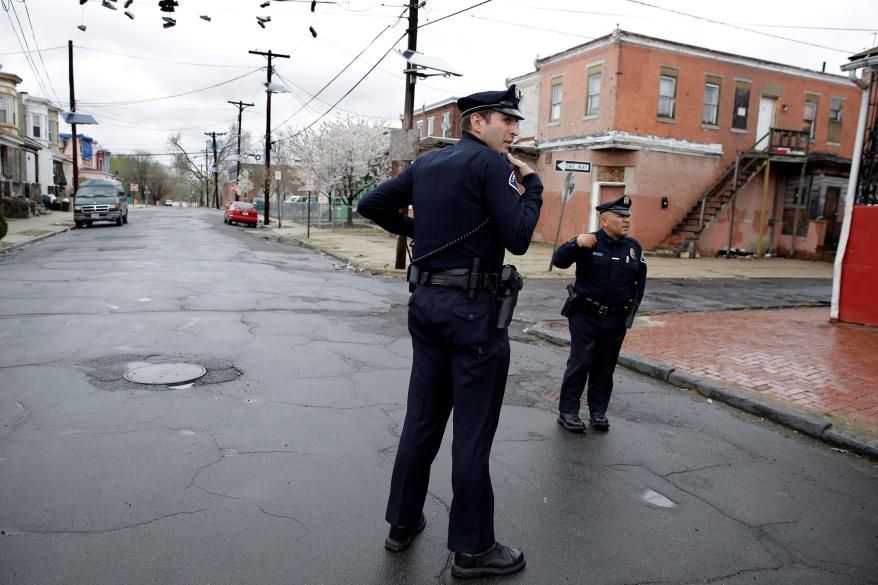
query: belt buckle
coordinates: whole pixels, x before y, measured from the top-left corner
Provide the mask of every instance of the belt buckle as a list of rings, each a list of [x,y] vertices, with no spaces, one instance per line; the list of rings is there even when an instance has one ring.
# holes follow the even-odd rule
[[[608,309],[608,307],[602,305],[598,307],[598,314],[599,316],[603,316],[607,315]]]

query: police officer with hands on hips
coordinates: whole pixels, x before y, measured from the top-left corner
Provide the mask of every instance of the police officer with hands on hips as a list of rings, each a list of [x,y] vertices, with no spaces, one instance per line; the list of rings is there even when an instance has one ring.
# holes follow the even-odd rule
[[[504,394],[510,358],[507,327],[521,281],[513,266],[503,266],[505,250],[520,255],[526,253],[541,210],[543,184],[534,170],[507,152],[518,135],[519,97],[513,84],[508,90],[482,92],[458,99],[464,137],[456,144],[420,157],[399,174],[363,197],[357,211],[388,231],[414,238],[408,285],[415,290],[409,299],[408,326],[412,338],[413,358],[405,419],[393,471],[385,520],[391,525],[384,545],[391,551],[404,551],[426,524],[423,512],[432,463],[440,447],[449,416],[453,416],[452,469],[453,496],[449,517],[447,548],[454,552],[452,573],[460,578],[510,574],[525,567],[523,551],[497,543],[494,532],[494,497],[489,471],[489,457]],[[414,218],[399,213],[412,204]]]
[[[552,259],[553,265],[564,269],[576,263],[576,281],[568,286],[569,296],[562,313],[569,318],[571,349],[561,388],[558,423],[569,431],[584,433],[587,427],[579,416],[581,395],[588,383],[587,400],[591,425],[594,429],[608,430],[610,426],[606,414],[613,386],[613,374],[627,329],[631,326],[644,292],[647,268],[640,244],[629,236],[631,199],[627,195],[595,207],[600,213],[600,229],[594,233],[582,233],[559,247]]]

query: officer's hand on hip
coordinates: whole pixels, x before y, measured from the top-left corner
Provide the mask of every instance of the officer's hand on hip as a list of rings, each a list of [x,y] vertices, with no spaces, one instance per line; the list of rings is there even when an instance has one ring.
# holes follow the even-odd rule
[[[576,242],[578,247],[590,249],[596,244],[597,240],[596,236],[594,234],[585,233],[579,234],[576,238]]]

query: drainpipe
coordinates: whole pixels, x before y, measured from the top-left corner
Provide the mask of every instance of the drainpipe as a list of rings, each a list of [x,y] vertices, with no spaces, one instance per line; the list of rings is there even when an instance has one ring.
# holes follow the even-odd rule
[[[830,321],[837,322],[839,315],[839,304],[843,262],[850,231],[850,226],[863,147],[869,103],[870,85],[857,77],[854,69],[848,72],[850,78],[862,91],[859,117],[856,133],[850,173],[845,200],[845,207],[843,223],[834,264],[833,288],[831,300]]]

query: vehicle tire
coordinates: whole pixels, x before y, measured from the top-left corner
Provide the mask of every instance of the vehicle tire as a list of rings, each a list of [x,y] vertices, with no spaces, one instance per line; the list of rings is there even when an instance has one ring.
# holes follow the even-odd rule
[[[123,224],[127,224],[128,222],[128,216],[126,213],[123,217]]]
[[[121,226],[123,225],[123,221],[121,215],[120,217],[116,219],[115,224],[116,222],[116,226]]]
[[[92,222],[90,221],[86,221],[85,223],[86,227],[92,228]]]
[[[75,223],[75,227],[78,229],[82,229],[84,224],[84,222],[80,221],[76,221]]]

